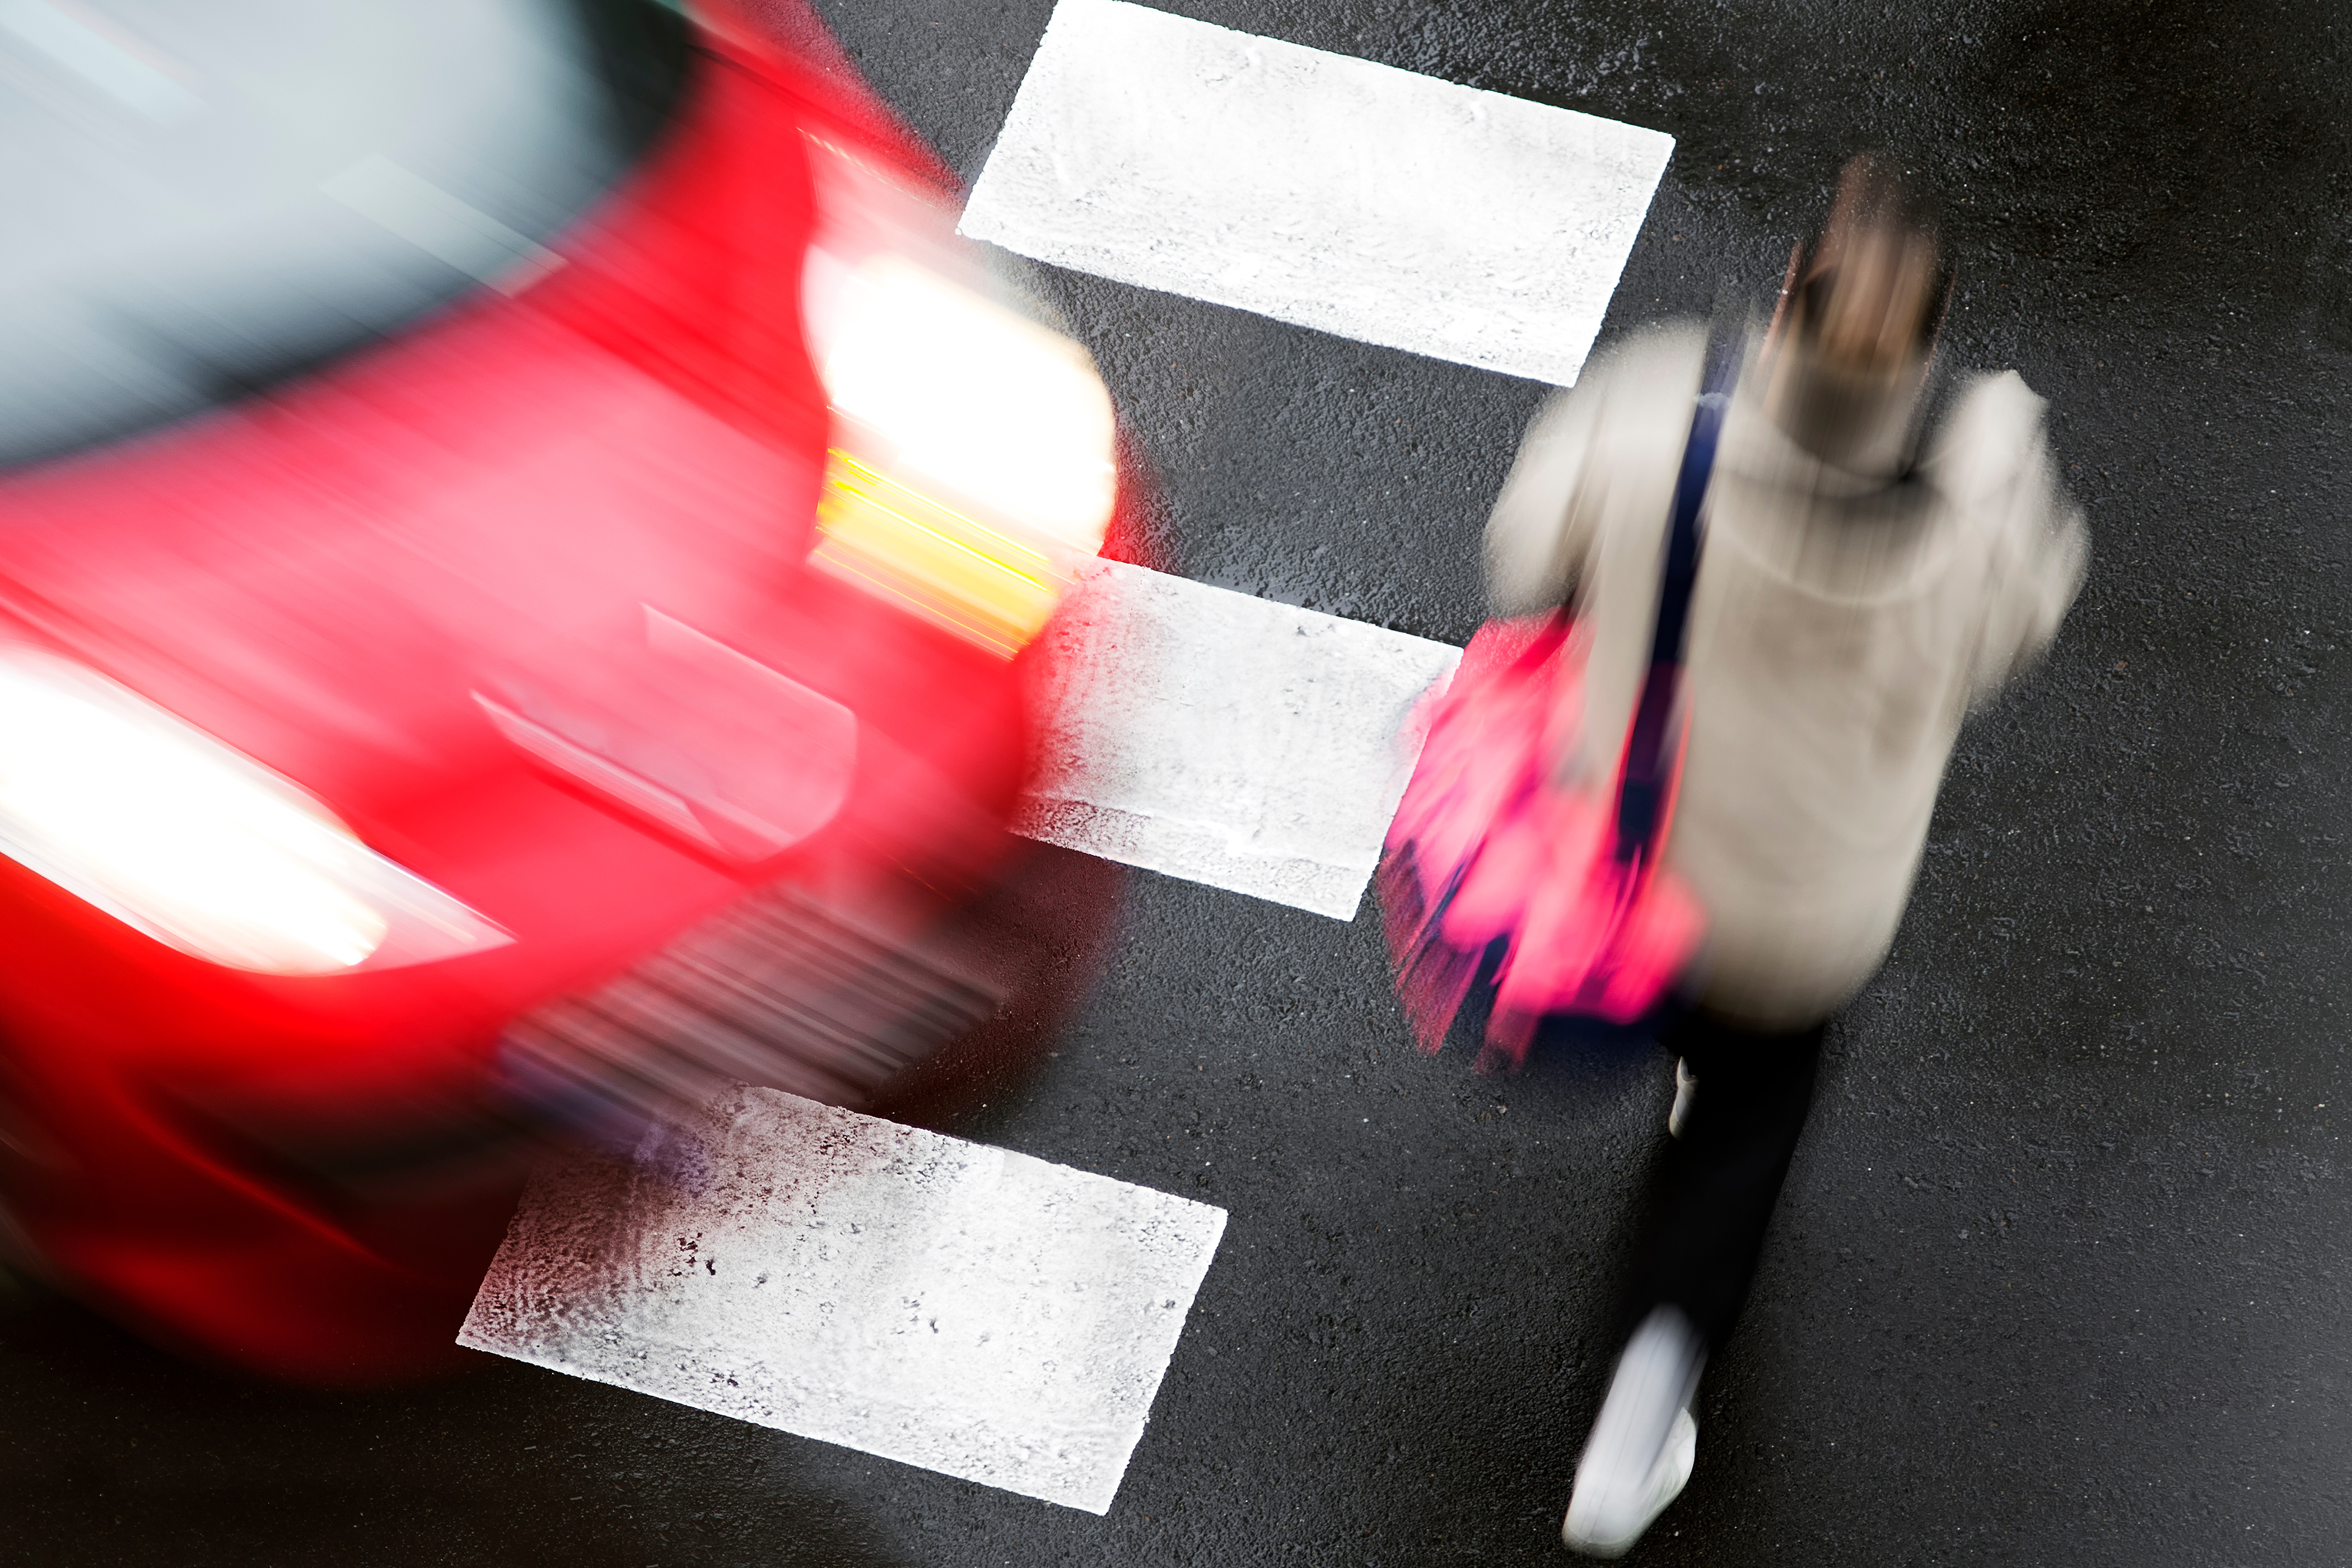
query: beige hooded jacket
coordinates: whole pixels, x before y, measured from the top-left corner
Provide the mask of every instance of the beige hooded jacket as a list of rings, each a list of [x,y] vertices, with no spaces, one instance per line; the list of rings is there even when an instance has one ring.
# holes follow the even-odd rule
[[[1963,716],[2038,654],[2054,634],[2082,581],[2087,547],[2084,523],[2059,489],[2042,431],[2042,405],[2013,373],[1974,380],[1907,478],[1881,477],[1825,465],[1789,439],[1762,410],[1752,365],[1726,418],[1712,479],[1682,689],[1690,740],[1666,856],[1710,916],[1699,987],[1709,1008],[1757,1027],[1801,1028],[1832,1013],[1869,978],[1892,942],[1916,874],[1939,785]],[[1537,416],[1487,527],[1488,584],[1497,614],[1528,614],[1572,601],[1590,637],[1585,721],[1560,763],[1568,776],[1599,794],[1610,789],[1648,658],[1671,493],[1701,378],[1705,333],[1696,326],[1648,331],[1589,366],[1578,388],[1553,397]]]

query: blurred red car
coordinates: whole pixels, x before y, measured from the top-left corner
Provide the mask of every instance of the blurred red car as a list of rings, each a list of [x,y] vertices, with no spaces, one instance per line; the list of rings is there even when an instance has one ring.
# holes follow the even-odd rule
[[[437,1368],[512,1198],[478,1155],[536,1117],[581,1122],[693,1093],[713,1069],[852,1100],[992,1006],[988,984],[929,938],[1003,873],[1029,742],[1021,652],[1112,520],[1118,491],[1111,406],[1085,352],[1017,307],[952,237],[955,183],[856,81],[805,10],[698,0],[689,21],[646,1],[207,7],[198,35],[162,7],[27,5],[0,26],[56,100],[13,110],[87,164],[145,180],[106,199],[163,216],[57,262],[52,290],[136,257],[118,290],[210,370],[154,393],[143,370],[67,395],[41,360],[0,393],[14,467],[0,482],[0,1202],[23,1249],[100,1307],[187,1351],[303,1382],[362,1382]],[[516,132],[511,64],[487,78],[475,120],[375,89],[384,41],[463,25],[603,68],[547,71],[549,110]],[[291,163],[308,230],[246,190]],[[483,71],[446,33],[416,57],[425,73]],[[368,152],[367,114],[427,149]],[[556,186],[537,221],[498,215],[501,189],[528,204]],[[89,366],[59,314],[58,366]],[[309,96],[272,121],[288,72]],[[205,225],[264,234],[241,252]]]

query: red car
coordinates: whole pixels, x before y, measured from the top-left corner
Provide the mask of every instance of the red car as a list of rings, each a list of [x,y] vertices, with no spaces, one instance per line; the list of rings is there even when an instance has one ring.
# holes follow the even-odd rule
[[[82,279],[134,256],[120,295],[205,321],[228,367],[184,396],[28,381],[0,389],[11,469],[0,482],[0,1214],[40,1266],[98,1306],[189,1352],[303,1382],[356,1383],[436,1370],[512,1203],[514,1175],[490,1153],[548,1120],[625,1136],[629,1117],[732,1074],[854,1102],[997,1002],[986,963],[940,934],[1004,877],[1028,744],[1023,657],[1075,564],[1101,547],[1118,497],[1111,405],[1083,350],[1031,317],[953,237],[954,182],[859,84],[805,12],[697,1],[691,22],[646,1],[221,6],[183,47],[26,0],[3,37],[85,121],[132,126],[73,155],[130,176],[107,199],[160,217],[92,237]],[[404,37],[457,19],[521,37],[551,106],[518,133],[501,88],[474,118],[377,89],[368,27]],[[291,205],[341,238],[310,250],[259,217]],[[552,218],[499,217],[493,197],[554,185]],[[469,137],[532,168],[430,163]],[[214,218],[266,238],[207,268]],[[429,149],[365,153],[368,113]],[[292,166],[299,201],[245,197]],[[64,147],[73,116],[19,102]],[[446,36],[444,59],[453,81],[483,66]]]

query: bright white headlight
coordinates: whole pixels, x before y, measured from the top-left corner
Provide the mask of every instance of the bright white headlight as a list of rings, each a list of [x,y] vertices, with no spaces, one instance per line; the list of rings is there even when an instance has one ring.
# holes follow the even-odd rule
[[[1100,549],[1117,500],[1116,422],[1108,396],[1084,347],[938,272],[886,249],[853,264],[813,247],[804,271],[809,331],[837,423],[817,521],[822,537],[811,557],[815,564],[1000,654],[1012,655],[1042,630],[1077,566]]]
[[[1114,409],[1090,358],[1079,344],[902,258],[884,254],[843,275],[828,257],[811,255],[812,321],[827,393],[835,407],[892,449],[859,455],[885,462],[902,478],[926,477],[955,494],[1057,544],[1090,556],[1101,544],[1116,496]]]
[[[124,688],[66,659],[23,647],[0,649],[0,851],[118,918],[177,949],[228,967],[278,973],[317,973],[425,962],[510,941],[498,927],[371,849],[306,793]]]

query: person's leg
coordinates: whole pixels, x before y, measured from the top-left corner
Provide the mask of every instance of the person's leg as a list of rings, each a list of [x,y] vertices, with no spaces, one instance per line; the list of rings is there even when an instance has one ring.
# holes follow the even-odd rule
[[[1671,1031],[1665,1042],[1679,1058],[1673,1132],[1627,1290],[1628,1315],[1637,1321],[1579,1465],[1562,1536],[1570,1548],[1611,1558],[1625,1552],[1686,1483],[1695,1458],[1696,1426],[1689,1409],[1707,1352],[1727,1337],[1748,1293],[1769,1221],[1810,1106],[1823,1027],[1770,1036],[1750,1033],[1695,1015]]]
[[[1745,1300],[1772,1212],[1809,1111],[1825,1025],[1782,1034],[1752,1034],[1696,1014],[1674,1029],[1665,1042],[1694,1082],[1678,1136],[1667,1147],[1654,1187],[1653,1210],[1637,1249],[1627,1296],[1628,1318],[1638,1321],[1662,1303],[1683,1310],[1711,1349],[1727,1338]]]

